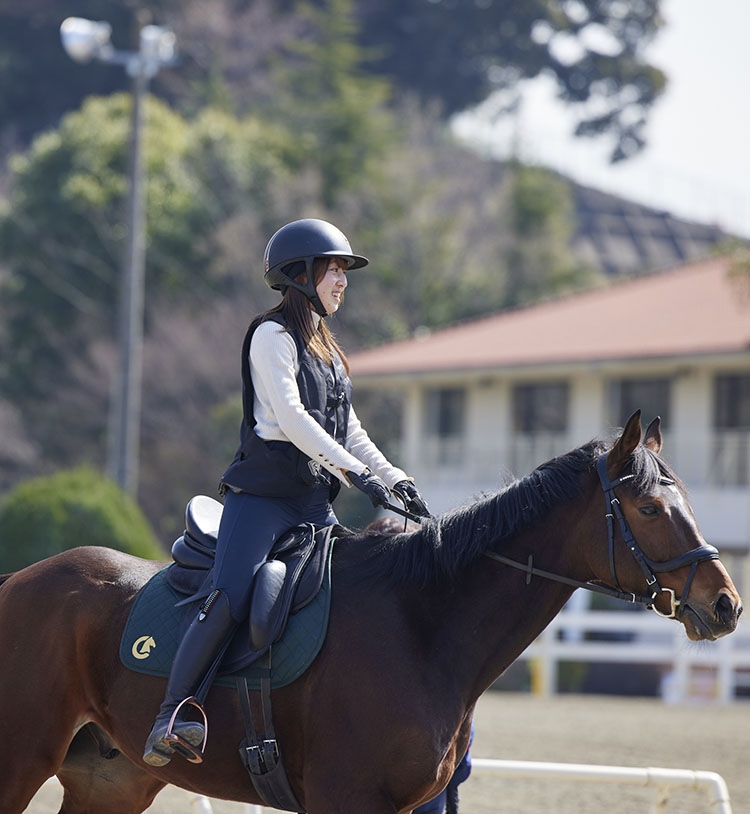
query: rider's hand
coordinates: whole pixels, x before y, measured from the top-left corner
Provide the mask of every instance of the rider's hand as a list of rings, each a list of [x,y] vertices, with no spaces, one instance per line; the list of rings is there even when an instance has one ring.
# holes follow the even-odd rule
[[[431,516],[429,510],[425,501],[420,494],[413,482],[406,480],[401,480],[393,486],[393,491],[403,502],[406,510],[415,515],[422,517],[427,517]]]
[[[345,473],[351,483],[367,495],[370,499],[374,507],[380,507],[387,508],[390,503],[390,491],[383,480],[372,473],[369,469],[365,469],[363,473],[359,475],[351,471]]]

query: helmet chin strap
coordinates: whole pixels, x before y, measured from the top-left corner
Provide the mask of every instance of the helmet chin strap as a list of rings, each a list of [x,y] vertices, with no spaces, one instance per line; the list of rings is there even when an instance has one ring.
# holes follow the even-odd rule
[[[313,306],[314,310],[322,317],[320,318],[325,318],[329,315],[318,295],[317,292],[311,297],[309,297],[310,301]]]
[[[288,278],[288,286],[292,287],[300,291],[311,303],[315,311],[323,318],[327,317],[328,313],[319,297],[315,286],[313,272],[313,264],[314,258],[305,258],[306,283],[299,283],[295,280]]]

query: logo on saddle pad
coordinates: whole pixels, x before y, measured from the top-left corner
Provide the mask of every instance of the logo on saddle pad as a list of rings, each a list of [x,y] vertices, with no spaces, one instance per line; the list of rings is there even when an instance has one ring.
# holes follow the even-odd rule
[[[135,640],[132,646],[131,651],[133,657],[140,660],[148,658],[151,654],[151,650],[156,647],[156,643],[153,637],[149,635],[141,636]]]

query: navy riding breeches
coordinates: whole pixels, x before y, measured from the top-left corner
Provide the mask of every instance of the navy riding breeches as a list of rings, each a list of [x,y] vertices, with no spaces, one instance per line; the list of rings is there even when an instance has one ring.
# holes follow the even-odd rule
[[[290,528],[304,522],[326,525],[335,524],[337,520],[329,501],[329,486],[322,486],[310,490],[308,494],[293,498],[264,497],[227,490],[217,540],[213,587],[228,595],[231,614],[234,620],[240,622],[247,616],[253,576],[279,537]]]

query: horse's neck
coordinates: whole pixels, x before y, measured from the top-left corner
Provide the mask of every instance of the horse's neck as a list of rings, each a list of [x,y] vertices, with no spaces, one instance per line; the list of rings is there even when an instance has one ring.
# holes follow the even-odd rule
[[[442,618],[439,623],[440,633],[453,650],[453,656],[446,652],[454,670],[458,663],[465,666],[467,681],[474,684],[474,692],[477,696],[493,683],[523,652],[558,614],[572,593],[572,588],[554,581],[535,576],[528,580],[524,572],[483,556],[457,576],[451,594],[451,601],[442,603]],[[556,518],[551,517],[535,526],[534,531],[521,534],[502,552],[526,565],[530,553],[541,568],[565,575],[568,545],[573,545],[572,535],[563,533]]]
[[[476,576],[474,587],[483,599],[466,609],[466,618],[459,626],[452,625],[453,633],[459,637],[471,632],[473,639],[482,645],[476,656],[476,693],[481,693],[495,681],[524,651],[542,632],[559,613],[572,593],[572,588],[534,576],[528,585],[524,573],[485,559],[475,570],[483,572]]]

